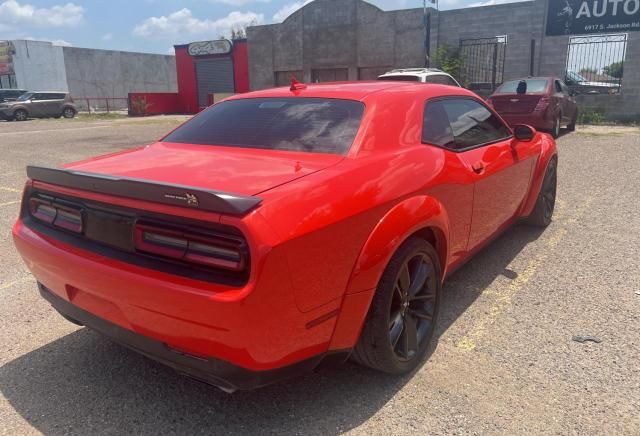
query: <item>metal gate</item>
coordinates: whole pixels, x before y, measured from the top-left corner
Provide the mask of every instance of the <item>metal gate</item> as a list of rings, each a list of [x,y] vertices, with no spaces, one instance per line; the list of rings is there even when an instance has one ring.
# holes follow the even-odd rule
[[[497,36],[489,38],[464,39],[460,41],[460,54],[463,61],[460,80],[467,85],[466,87],[482,95],[487,95],[493,92],[503,81],[505,57],[507,42],[507,36]]]
[[[214,93],[234,93],[235,89],[233,70],[233,64],[231,58],[221,58],[217,59],[201,59],[196,61],[196,73],[198,92],[198,102],[200,107],[204,107],[208,106],[208,95]]]
[[[616,94],[621,92],[623,72],[627,41],[627,34],[612,34],[610,35],[597,35],[575,36],[571,37],[569,42],[565,75],[565,81],[576,94]]]

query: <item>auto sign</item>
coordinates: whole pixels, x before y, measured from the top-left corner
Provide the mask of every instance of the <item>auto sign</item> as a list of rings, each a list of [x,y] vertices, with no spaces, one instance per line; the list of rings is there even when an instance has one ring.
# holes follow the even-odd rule
[[[546,32],[547,36],[558,35],[583,34],[640,31],[640,0],[549,0],[548,5],[547,25]]]

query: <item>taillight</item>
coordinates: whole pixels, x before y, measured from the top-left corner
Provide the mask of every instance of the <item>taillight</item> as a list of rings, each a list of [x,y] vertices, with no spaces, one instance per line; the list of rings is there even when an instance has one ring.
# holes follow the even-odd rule
[[[135,229],[135,246],[138,251],[201,265],[237,271],[245,269],[247,261],[246,250],[246,244],[242,238],[214,233],[204,233],[167,228],[153,224],[137,223]]]
[[[538,102],[534,110],[535,111],[542,111],[546,110],[550,103],[550,98],[548,97],[541,97],[538,101]]]
[[[29,209],[32,216],[42,222],[77,233],[82,233],[83,227],[82,208],[70,204],[60,203],[52,199],[37,197],[32,197],[29,201]]]

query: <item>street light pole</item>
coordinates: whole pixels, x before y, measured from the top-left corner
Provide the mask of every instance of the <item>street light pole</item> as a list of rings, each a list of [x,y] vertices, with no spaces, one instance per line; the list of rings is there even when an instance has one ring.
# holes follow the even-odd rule
[[[431,16],[430,12],[431,11],[427,12],[427,0],[423,0],[423,18],[425,30],[425,67],[430,67],[430,43],[431,21]]]
[[[431,27],[431,4],[436,4],[436,11],[438,8],[438,0],[423,0],[423,18],[425,30],[425,67],[430,67],[431,61],[430,51]],[[427,2],[430,2],[429,10],[427,10]]]

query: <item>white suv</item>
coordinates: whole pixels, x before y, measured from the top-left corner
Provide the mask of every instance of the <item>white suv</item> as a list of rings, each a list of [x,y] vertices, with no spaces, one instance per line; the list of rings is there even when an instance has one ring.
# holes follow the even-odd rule
[[[430,68],[411,68],[409,69],[394,69],[378,77],[379,80],[410,81],[439,84],[460,87],[460,84],[450,75],[438,69]]]

